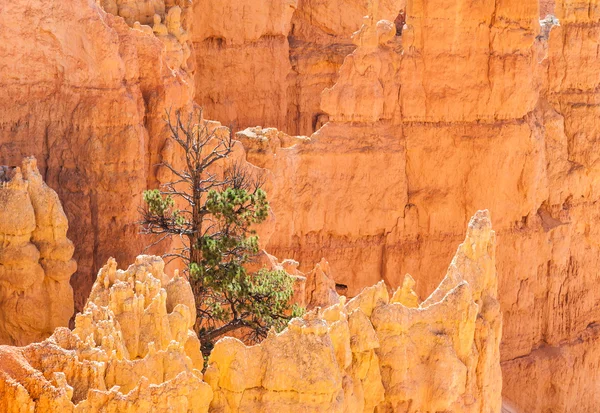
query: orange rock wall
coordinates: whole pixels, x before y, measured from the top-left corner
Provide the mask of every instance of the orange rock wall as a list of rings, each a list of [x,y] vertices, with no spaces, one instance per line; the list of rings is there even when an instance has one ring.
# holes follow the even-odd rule
[[[195,100],[204,107],[207,118],[218,119],[224,124],[234,124],[240,127],[263,124],[283,128],[285,124],[287,101],[286,79],[291,70],[289,59],[289,44],[287,36],[291,26],[291,19],[297,0],[261,0],[250,2],[239,0],[214,1],[208,0],[199,0],[194,2],[193,11],[192,39],[196,58],[196,91]]]
[[[505,394],[523,411],[596,412],[600,401],[597,389],[600,332],[596,326],[600,316],[598,308],[598,233],[595,229],[599,216],[597,210],[599,191],[598,157],[595,148],[598,138],[598,88],[600,81],[596,75],[600,64],[596,55],[600,31],[600,17],[596,3],[576,1],[557,1],[554,10],[561,24],[550,32],[547,63],[543,72],[545,85],[535,119],[543,125],[548,196],[537,214],[543,225],[537,231],[527,230],[529,242],[521,244],[524,252],[516,256],[531,263],[526,276],[520,268],[513,264],[514,269],[507,274],[506,283],[512,278],[521,280],[519,289],[515,289],[511,301],[517,303],[518,311],[506,323],[510,336],[538,338],[538,348],[528,354],[517,344],[509,347],[515,350],[504,364],[505,376],[510,377]],[[508,255],[515,252],[507,249],[505,269],[514,261]],[[513,355],[526,355],[510,361]],[[515,243],[514,238],[504,243]]]
[[[316,1],[300,0],[255,1],[233,0],[220,1],[198,0],[194,2],[194,17],[191,29],[196,59],[196,88],[195,101],[205,109],[208,118],[217,119],[225,125],[233,124],[237,129],[256,126],[275,127],[294,134],[312,134],[326,119],[320,107],[320,94],[323,89],[333,85],[343,60],[354,48],[350,40],[350,35],[361,27],[363,17],[369,13],[369,1],[325,0]],[[406,2],[402,0],[384,0],[379,7],[376,17],[394,20]]]
[[[17,165],[24,156],[36,155],[44,179],[59,195],[71,226],[69,236],[77,246],[75,256],[80,268],[71,281],[75,291],[76,308],[81,310],[100,265],[111,255],[120,260],[132,260],[146,243],[137,236],[138,207],[142,190],[155,182],[152,172],[166,135],[162,119],[167,108],[177,108],[190,104],[193,91],[193,81],[187,73],[167,67],[167,49],[153,34],[129,28],[123,20],[106,13],[94,1],[76,0],[56,2],[49,0],[30,2],[19,0],[3,4],[0,8],[0,54],[2,61],[0,68],[0,164]]]
[[[268,149],[248,142],[249,160],[272,171],[268,188],[277,222],[264,238],[268,250],[281,257],[290,256],[307,265],[327,256],[337,283],[347,285],[351,295],[382,278],[395,287],[402,283],[405,271],[413,274],[422,297],[435,288],[469,217],[478,208],[489,208],[498,234],[499,295],[505,319],[503,346],[505,397],[519,408],[542,412],[546,405],[555,412],[574,410],[591,411],[600,403],[588,378],[595,374],[598,264],[597,157],[598,16],[596,4],[577,0],[558,1],[554,7],[561,24],[545,35],[536,22],[541,8],[533,1],[435,2],[416,1],[406,4],[406,23],[400,35],[389,39],[386,25],[365,31],[368,38],[350,41],[349,34],[360,27],[369,5],[355,2],[196,2],[183,21],[189,25],[195,50],[184,71],[169,65],[172,56],[164,43],[143,29],[131,29],[119,18],[104,13],[96,3],[80,0],[61,2],[16,0],[0,7],[0,159],[0,164],[16,165],[24,155],[37,155],[43,177],[59,194],[72,227],[69,236],[75,243],[79,269],[73,280],[77,308],[81,310],[97,269],[110,254],[122,261],[131,260],[145,242],[136,235],[140,192],[157,181],[152,173],[166,136],[161,118],[166,108],[190,105],[193,93],[211,116],[227,124],[277,126],[290,133],[310,133],[329,118],[334,119],[306,141],[292,142],[285,138]],[[384,17],[392,21],[405,4],[380,2],[371,26]],[[555,404],[532,403],[526,394],[552,395]],[[546,373],[549,364],[570,379],[559,384]],[[564,350],[563,362],[549,363],[546,349]],[[582,366],[567,376],[571,365]],[[319,93],[329,87],[323,102]],[[530,375],[539,374],[535,387]]]
[[[406,24],[399,38],[386,39],[388,27],[374,20],[354,40],[358,47],[342,64],[336,85],[323,92],[321,106],[331,122],[309,138],[293,146],[275,145],[271,151],[248,140],[249,160],[272,171],[270,192],[277,221],[266,248],[275,255],[292,257],[304,264],[327,256],[337,283],[347,285],[352,295],[381,277],[393,286],[400,286],[404,272],[414,274],[419,294],[428,294],[439,281],[437,277],[451,253],[447,246],[460,237],[460,222],[479,208],[489,208],[498,231],[499,296],[505,319],[502,349],[506,400],[519,411],[593,411],[600,401],[594,387],[597,332],[598,235],[595,230],[598,174],[595,152],[597,108],[597,20],[594,5],[575,1],[555,4],[560,26],[540,28],[538,3],[484,2],[475,7],[453,2],[435,4],[414,1],[406,7]],[[547,348],[562,354],[551,375],[548,368]],[[532,403],[532,393],[538,398],[551,394],[551,401]],[[557,384],[557,377],[568,377],[568,383]]]

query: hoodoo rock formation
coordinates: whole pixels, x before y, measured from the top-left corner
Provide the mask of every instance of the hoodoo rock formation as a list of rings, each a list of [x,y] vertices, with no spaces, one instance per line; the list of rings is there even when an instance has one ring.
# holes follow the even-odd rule
[[[326,256],[337,284],[352,296],[383,279],[390,287],[407,286],[402,296],[412,297],[405,272],[413,275],[420,297],[434,290],[469,217],[478,209],[490,209],[498,236],[499,299],[505,323],[501,348],[505,397],[519,412],[596,412],[600,397],[596,384],[600,379],[600,321],[599,298],[600,234],[597,230],[600,174],[597,153],[600,84],[598,50],[600,26],[596,3],[581,0],[525,1],[398,0],[196,1],[128,0],[14,0],[0,4],[0,164],[17,165],[24,156],[36,155],[44,180],[57,191],[69,221],[79,268],[72,280],[77,310],[82,310],[98,269],[111,255],[121,262],[131,262],[147,242],[137,232],[138,209],[142,191],[159,183],[155,166],[169,150],[163,117],[166,109],[191,108],[194,100],[205,107],[205,115],[239,128],[249,161],[267,170],[267,188],[274,215],[261,245],[276,256],[295,258],[304,267]],[[556,14],[539,22],[539,12]]]
[[[74,246],[67,236],[68,222],[56,193],[45,184],[39,172],[34,158],[28,158],[22,161],[22,167],[0,167],[0,344],[23,345],[49,337],[57,327],[67,326],[74,310],[73,291],[69,282],[71,275],[76,271],[76,263],[72,258]]]
[[[499,348],[502,320],[497,297],[497,280],[495,266],[495,237],[487,211],[479,211],[470,221],[465,240],[459,247],[443,281],[430,297],[419,304],[409,282],[390,297],[384,282],[366,289],[347,303],[344,296],[326,308],[317,307],[302,318],[293,319],[283,332],[271,335],[261,344],[248,347],[235,338],[224,338],[217,343],[210,356],[204,382],[198,340],[192,331],[194,306],[191,288],[184,278],[164,274],[164,262],[158,257],[141,256],[125,271],[117,270],[115,261],[111,259],[99,273],[84,311],[77,315],[75,330],[60,328],[48,340],[20,348],[0,346],[0,410],[8,412],[161,412],[374,412],[499,412],[501,402],[501,377]]]
[[[595,153],[598,77],[591,75],[598,62],[594,51],[598,41],[595,16],[581,12],[589,7],[567,1],[556,6],[557,18],[549,17],[540,28],[537,4],[486,3],[481,9],[464,8],[458,3],[438,5],[409,3],[402,33],[386,43],[385,29],[390,24],[372,19],[355,36],[358,48],[346,58],[336,84],[322,93],[322,103],[330,121],[310,137],[287,147],[246,139],[249,160],[270,170],[269,192],[277,220],[266,248],[275,255],[292,257],[303,264],[327,256],[337,283],[348,287],[350,296],[381,279],[395,287],[401,285],[406,271],[414,275],[420,296],[430,293],[439,281],[437,275],[453,252],[447,247],[460,236],[459,223],[479,208],[491,208],[499,235],[498,263],[500,300],[505,324],[502,348],[505,387],[504,396],[519,411],[536,412],[595,411],[600,402],[600,393],[594,390],[598,375],[598,295],[596,291],[599,239],[593,228],[597,219],[598,175]],[[291,141],[280,133],[269,132],[278,142]]]
[[[13,413],[88,412],[183,412],[196,413],[207,412],[212,396],[211,387],[202,381],[203,362],[197,337],[190,329],[195,320],[193,296],[189,283],[177,275],[170,277],[164,273],[164,262],[158,257],[141,256],[125,271],[117,269],[113,258],[100,271],[83,312],[76,316],[75,329],[58,328],[48,340],[19,348],[0,345],[0,411]]]
[[[210,411],[225,412],[266,412],[276,411],[339,412],[397,412],[499,412],[501,403],[501,379],[499,347],[501,332],[501,314],[497,297],[497,281],[495,267],[495,238],[487,211],[480,211],[471,219],[465,240],[459,247],[444,279],[431,296],[421,303],[405,298],[406,288],[401,288],[390,298],[384,282],[365,289],[348,303],[343,296],[338,303],[324,309],[317,308],[300,319],[293,319],[285,331],[270,336],[260,345],[248,347],[235,338],[225,338],[218,342],[210,356],[205,378],[215,392]]]

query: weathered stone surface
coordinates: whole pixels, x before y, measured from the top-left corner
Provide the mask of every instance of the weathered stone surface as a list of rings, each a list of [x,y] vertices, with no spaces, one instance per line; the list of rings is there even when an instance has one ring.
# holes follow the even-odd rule
[[[200,352],[199,341],[190,329],[195,319],[195,306],[189,307],[189,298],[192,294],[189,284],[177,275],[170,277],[164,273],[164,262],[159,257],[139,256],[127,270],[117,270],[117,263],[112,259],[100,270],[85,309],[76,316],[75,329],[58,328],[47,340],[20,348],[0,346],[0,410],[4,412],[42,413],[63,411],[68,412],[207,412],[212,396],[212,390],[202,379],[203,360]]]
[[[298,0],[259,0],[255,1],[235,0],[216,1],[208,0],[194,1],[193,12],[192,39],[195,51],[197,69],[195,78],[196,86],[195,100],[204,107],[207,118],[216,119],[227,125],[232,124],[237,128],[260,125],[284,128],[287,109],[287,77],[290,71],[288,34],[291,26],[291,18]]]
[[[74,309],[73,292],[68,280],[78,267],[72,258],[74,246],[67,236],[68,222],[56,193],[45,184],[39,172],[35,158],[25,158],[20,167],[0,167],[0,344],[25,345],[35,341],[40,341],[51,335],[55,328],[67,326]]]
[[[395,38],[396,28],[392,22],[384,20],[377,22],[370,15],[360,30],[354,33],[353,39],[357,47],[356,51],[347,57],[340,69],[339,78],[337,82],[332,88],[323,90],[321,107],[329,116],[329,120],[336,122],[373,122],[392,119],[397,106],[397,98],[400,86],[399,78],[396,76],[400,65],[400,56],[390,47],[385,45]]]
[[[519,406],[513,411],[540,412],[595,412],[598,408],[596,396],[597,384],[600,379],[598,366],[600,365],[599,353],[595,350],[600,336],[598,325],[594,324],[587,328],[573,341],[554,346],[545,346],[535,350],[526,356],[504,362],[502,366],[504,376],[508,378],[504,383],[506,398],[512,406]],[[573,393],[572,389],[577,389],[577,393]]]
[[[235,0],[219,1],[199,0],[194,2],[194,16],[191,28],[196,58],[196,102],[205,107],[207,116],[226,124],[234,124],[238,129],[259,125],[278,128],[294,134],[311,134],[326,120],[320,106],[320,94],[325,88],[333,86],[344,57],[354,49],[350,36],[361,27],[364,16],[374,13],[375,18],[393,20],[405,6],[404,0],[388,0],[377,2],[365,0],[308,1],[304,0],[251,1]]]
[[[465,241],[460,245],[445,277],[436,291],[424,302],[412,308],[399,303],[389,303],[388,291],[383,283],[366,289],[346,304],[343,296],[340,302],[323,310],[319,307],[299,319],[292,320],[286,330],[279,334],[272,334],[259,345],[248,347],[234,337],[219,340],[210,356],[206,379],[215,393],[210,410],[218,412],[297,411],[310,412],[383,412],[499,412],[501,403],[500,343],[502,318],[497,297],[497,282],[495,266],[495,237],[487,211],[479,211],[470,222]]]
[[[38,159],[41,173],[48,184],[57,191],[71,225],[69,236],[77,247],[74,256],[78,263],[78,271],[72,279],[77,311],[82,309],[97,271],[110,255],[124,262],[132,261],[146,243],[138,235],[137,222],[141,191],[155,183],[154,170],[167,134],[163,118],[167,108],[177,109],[191,104],[193,80],[187,72],[168,65],[168,49],[155,35],[131,28],[120,18],[106,13],[97,2],[85,0],[52,1],[46,0],[32,2],[18,0],[2,4],[0,8],[0,122],[0,164],[18,165],[23,157],[34,155]]]
[[[249,347],[230,336],[217,342],[210,356],[205,383],[201,371],[203,363],[197,338],[190,330],[195,318],[190,286],[184,278],[165,274],[162,258],[141,255],[127,270],[119,270],[112,258],[100,271],[83,312],[76,316],[75,329],[58,328],[48,340],[19,348],[0,345],[0,411],[40,413],[59,411],[74,412],[263,412],[267,411],[338,412],[429,412],[442,411],[465,412],[499,412],[501,398],[501,380],[499,346],[502,322],[497,299],[495,261],[495,237],[487,211],[480,211],[471,219],[464,243],[460,245],[444,279],[438,288],[427,300],[411,308],[397,302],[389,303],[388,291],[383,283],[365,290],[348,303],[342,295],[337,303],[324,309],[317,307],[302,318],[293,319],[282,333],[270,335],[263,343]],[[288,269],[296,266],[274,263]]]
[[[289,133],[309,135],[319,129],[328,119],[328,115],[321,108],[321,92],[335,84],[341,66],[346,56],[354,50],[355,46],[351,39],[352,34],[360,29],[365,16],[371,16],[377,21],[382,19],[394,21],[405,8],[406,4],[405,0],[386,0],[380,1],[358,0],[313,0],[309,1],[301,0],[292,18],[292,29],[289,34],[291,71],[288,77],[288,111],[285,131]]]
[[[420,296],[428,294],[439,281],[437,275],[453,252],[447,247],[459,239],[463,222],[477,209],[490,208],[501,240],[498,253],[499,287],[505,323],[502,357],[507,363],[544,347],[574,346],[588,326],[599,321],[596,290],[598,257],[595,202],[598,185],[595,124],[597,118],[596,35],[598,21],[591,5],[567,1],[556,6],[560,27],[550,18],[539,27],[537,3],[486,3],[475,9],[462,4],[408,5],[401,37],[388,43],[367,47],[363,44],[345,59],[337,84],[323,93],[322,100],[329,122],[309,138],[292,147],[263,152],[248,144],[249,155],[273,172],[269,190],[277,220],[266,248],[276,255],[292,257],[305,265],[327,256],[337,284],[347,285],[350,296],[382,279],[396,288],[407,271],[415,277]],[[586,391],[585,370],[576,371],[571,387],[559,387],[560,398],[568,398],[571,391],[581,395],[589,406],[598,405],[597,392]],[[521,400],[512,386],[504,392],[508,400]],[[399,93],[382,94],[388,84]],[[511,366],[506,381],[519,374]],[[581,345],[593,351],[592,338]]]
[[[476,5],[463,2],[380,2],[378,13],[371,13],[366,0],[275,2],[198,2],[193,10],[180,1],[182,28],[190,32],[197,49],[187,61],[187,72],[173,65],[167,46],[156,37],[170,34],[162,13],[160,25],[147,20],[160,3],[139,1],[101,1],[109,12],[118,15],[120,4],[134,5],[140,24],[133,30],[120,19],[104,13],[94,1],[70,0],[61,2],[16,0],[0,6],[0,158],[0,164],[18,164],[23,156],[37,155],[43,176],[58,192],[70,220],[80,269],[73,279],[77,309],[82,309],[96,270],[111,254],[126,262],[143,248],[135,223],[141,190],[157,183],[152,169],[165,149],[164,109],[188,106],[192,97],[194,64],[203,65],[195,71],[197,101],[207,106],[207,114],[227,124],[277,126],[292,134],[311,134],[331,117],[338,117],[309,138],[275,147],[249,147],[249,157],[269,168],[272,179],[267,185],[276,217],[263,241],[276,256],[290,256],[307,266],[327,256],[337,284],[347,286],[351,295],[383,279],[396,288],[408,271],[416,280],[415,290],[424,297],[435,287],[469,216],[479,208],[490,208],[499,234],[498,269],[505,328],[502,356],[507,364],[545,347],[594,349],[593,338],[580,343],[579,339],[599,318],[596,289],[598,260],[597,206],[598,28],[596,4],[578,0],[550,2],[485,1]],[[397,35],[389,43],[353,54],[334,88],[343,59],[356,49],[349,36],[360,28],[365,14],[396,22]],[[353,81],[364,90],[377,79],[381,85],[399,83],[397,96],[382,97],[380,88],[344,109],[338,94],[328,106],[331,116],[320,108],[322,90],[352,90]],[[586,391],[586,369],[580,369],[568,388],[543,382],[565,399],[576,394],[590,406],[598,405],[595,391]],[[543,11],[556,13],[561,26],[540,27],[536,20]],[[507,387],[506,398],[518,400],[517,387]],[[531,363],[541,363],[538,371],[544,371],[542,358],[532,356]],[[269,132],[282,142],[289,140],[281,132]],[[512,364],[506,369],[511,378],[519,375]],[[380,69],[394,67],[399,60],[397,73]],[[151,22],[156,36],[147,32]],[[356,107],[361,115],[351,120]]]

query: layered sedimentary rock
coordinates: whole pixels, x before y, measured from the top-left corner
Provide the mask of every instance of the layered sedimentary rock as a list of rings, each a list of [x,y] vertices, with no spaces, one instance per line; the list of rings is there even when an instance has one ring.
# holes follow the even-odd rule
[[[8,412],[121,412],[245,412],[286,411],[319,412],[420,412],[499,412],[501,400],[501,380],[499,348],[502,319],[497,299],[497,282],[495,266],[495,237],[487,211],[480,211],[470,221],[465,240],[459,247],[443,281],[427,300],[419,302],[409,280],[391,296],[383,282],[366,289],[350,301],[336,295],[326,308],[317,307],[302,318],[293,319],[286,330],[278,334],[273,333],[261,344],[248,347],[235,338],[224,338],[217,343],[209,358],[204,383],[201,371],[203,362],[197,338],[190,329],[195,319],[193,296],[188,282],[177,275],[171,277],[165,274],[163,261],[159,257],[141,256],[125,271],[116,269],[116,262],[111,259],[99,273],[84,311],[76,316],[74,331],[59,327],[48,340],[19,348],[0,345],[0,410]],[[294,263],[279,264],[293,272]]]
[[[191,328],[195,319],[194,299],[189,283],[177,275],[172,277],[164,274],[164,263],[159,257],[139,256],[127,270],[117,270],[117,263],[112,259],[101,269],[84,310],[76,316],[75,329],[58,328],[48,340],[19,348],[0,345],[0,410],[4,412],[124,412],[207,412],[212,396],[211,388],[201,380],[203,361],[198,340]]]
[[[72,281],[77,309],[81,309],[89,293],[96,272],[109,256],[130,262],[146,243],[138,237],[138,209],[141,191],[156,182],[153,172],[167,134],[163,118],[167,108],[177,109],[190,104],[193,91],[193,80],[187,72],[172,65],[169,49],[157,36],[145,30],[131,29],[122,18],[107,14],[96,1],[72,0],[58,2],[47,0],[32,2],[18,0],[2,4],[0,8],[0,56],[0,164],[17,165],[24,156],[36,155],[41,172],[47,183],[57,191],[71,225],[70,237],[77,247],[75,253],[79,268]]]
[[[596,151],[598,18],[593,4],[574,0],[542,4],[544,10],[554,10],[561,24],[539,26],[537,2],[412,2],[396,20],[397,35],[390,42],[355,51],[334,86],[344,57],[356,48],[349,37],[370,10],[363,1],[345,1],[251,2],[199,2],[187,22],[201,56],[187,60],[204,65],[196,71],[198,101],[207,107],[207,113],[226,123],[238,119],[238,126],[261,124],[307,134],[333,116],[337,118],[308,139],[293,139],[280,132],[268,132],[284,144],[248,146],[250,159],[270,169],[272,179],[267,185],[277,223],[263,239],[277,256],[290,256],[307,265],[327,256],[336,282],[352,295],[383,278],[395,287],[401,285],[405,271],[414,275],[417,291],[424,296],[434,288],[467,219],[478,207],[491,209],[499,235],[500,296],[506,322],[502,352],[508,384],[505,396],[519,406],[531,407],[527,394],[555,394],[556,410],[572,409],[577,400],[586,412],[599,402],[587,378],[593,369],[596,340],[598,235],[595,230],[598,173]],[[144,28],[131,29],[121,19],[105,14],[94,2],[71,0],[55,4],[17,0],[0,7],[0,54],[6,57],[0,69],[0,164],[17,164],[24,155],[37,154],[43,175],[57,190],[72,224],[71,236],[76,242],[80,270],[74,280],[78,309],[82,306],[96,270],[111,253],[121,260],[130,260],[145,241],[137,237],[138,197],[144,187],[157,183],[151,171],[164,147],[163,109],[189,104],[193,87],[188,71],[169,68],[166,46]],[[567,387],[545,376],[548,349],[566,350],[565,367],[576,357],[580,365]],[[389,18],[382,3],[371,22],[393,18],[400,3],[389,6]],[[329,115],[319,107],[321,90],[331,88],[325,104]],[[538,390],[528,373],[545,377]],[[397,98],[381,93],[389,83]],[[148,5],[155,2],[114,2],[120,4]],[[136,20],[146,24],[152,10]],[[347,111],[360,110],[359,118]]]
[[[250,347],[233,338],[219,340],[210,356],[206,379],[215,392],[210,411],[227,412],[291,411],[316,412],[381,412],[499,412],[501,402],[501,374],[499,362],[499,345],[501,333],[501,316],[497,295],[497,282],[495,270],[495,238],[487,212],[478,212],[470,222],[465,241],[459,248],[441,284],[427,300],[419,304],[409,283],[391,296],[383,282],[364,290],[347,303],[344,296],[338,303],[324,309],[317,308],[300,319],[293,319],[284,333],[270,335],[262,344]]]
[[[196,58],[196,89],[195,100],[203,106],[208,117],[238,127],[262,125],[283,128],[285,124],[287,101],[286,79],[290,71],[288,34],[297,0],[259,0],[250,2],[241,0],[228,0],[222,1],[196,0],[193,7],[192,39]]]
[[[44,339],[51,335],[55,328],[67,326],[74,310],[73,293],[69,281],[77,266],[72,258],[74,246],[67,236],[68,222],[56,193],[45,184],[39,172],[34,158],[28,158],[22,161],[21,167],[0,167],[0,344],[23,345]]]
[[[308,139],[299,139],[286,147],[246,140],[248,158],[272,172],[268,189],[278,221],[266,247],[277,256],[290,256],[304,264],[328,256],[336,283],[348,286],[350,296],[382,278],[395,287],[402,284],[405,271],[414,275],[420,295],[430,293],[438,281],[437,275],[452,252],[446,247],[460,236],[460,223],[478,208],[490,208],[499,232],[500,299],[506,320],[502,351],[507,383],[505,397],[518,409],[543,411],[542,404],[532,403],[530,395],[552,394],[557,406],[543,405],[557,412],[572,410],[593,411],[600,401],[588,377],[593,377],[598,318],[595,289],[598,248],[593,224],[597,219],[595,205],[598,177],[594,152],[597,87],[595,46],[597,19],[590,5],[570,2],[556,4],[557,19],[550,17],[539,23],[537,3],[486,3],[474,9],[460,3],[427,5],[416,2],[408,5],[402,34],[386,42],[387,23],[372,20],[353,38],[359,47],[343,63],[337,83],[322,94],[322,106],[330,122]],[[581,360],[568,385],[558,386],[545,367],[551,348],[568,355],[559,360]],[[571,372],[569,361],[556,364],[563,375]],[[545,384],[535,384],[530,374],[537,374]],[[531,353],[530,364],[517,362]],[[278,141],[291,141],[275,132]]]
[[[517,266],[512,265],[507,281],[511,278],[519,280],[519,288],[512,288],[515,311],[508,323],[510,335],[522,340],[512,340],[509,356],[503,367],[510,380],[507,389],[507,397],[523,411],[538,412],[597,411],[600,400],[597,389],[600,333],[597,326],[600,315],[598,308],[598,234],[595,228],[599,218],[597,204],[599,189],[598,158],[595,146],[598,139],[597,123],[600,107],[598,103],[599,80],[596,75],[599,63],[596,52],[599,39],[600,21],[595,4],[577,1],[557,1],[553,8],[560,25],[552,29],[549,34],[543,98],[535,117],[535,122],[543,124],[547,165],[548,198],[538,211],[536,220],[540,224],[527,226],[527,241],[523,246],[528,251],[536,251],[535,255],[528,254],[529,275],[525,276]],[[527,350],[526,338],[537,342],[530,354]],[[518,257],[525,259],[525,252]]]
[[[343,0],[329,1],[307,1],[301,0],[292,18],[292,30],[289,35],[292,70],[288,79],[288,111],[286,132],[296,134],[310,134],[318,129],[328,120],[327,112],[321,108],[320,93],[326,88],[333,86],[337,79],[339,70],[346,56],[354,50],[356,44],[351,39],[352,34],[361,28],[365,16],[370,16],[377,21],[383,19],[394,21],[405,8],[406,2],[402,0],[362,1],[347,1]]]
[[[349,1],[344,0],[312,1],[300,0],[254,1],[232,0],[222,1],[196,0],[194,4],[194,14],[191,28],[197,65],[195,101],[206,109],[207,116],[240,129],[259,125],[278,128],[294,134],[310,134],[326,121],[327,117],[320,107],[320,92],[333,85],[343,60],[355,48],[349,37],[361,27],[364,16],[371,14],[378,19],[394,20],[405,7],[404,0],[389,0],[374,2],[369,0]]]

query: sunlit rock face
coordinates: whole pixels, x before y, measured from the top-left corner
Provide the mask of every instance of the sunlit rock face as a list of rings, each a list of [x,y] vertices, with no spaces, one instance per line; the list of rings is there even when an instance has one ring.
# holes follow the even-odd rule
[[[471,219],[465,240],[459,247],[444,279],[431,296],[421,303],[411,288],[411,278],[407,275],[405,284],[391,296],[383,282],[365,289],[348,303],[344,297],[325,309],[318,307],[300,319],[293,319],[283,333],[271,335],[259,345],[248,347],[235,338],[225,338],[218,342],[210,356],[205,378],[215,392],[210,411],[225,412],[299,411],[306,412],[500,412],[502,382],[499,350],[502,318],[497,297],[497,280],[495,266],[495,237],[487,211],[480,211]]]
[[[599,241],[597,226],[598,170],[597,166],[598,18],[595,4],[583,1],[485,1],[478,4],[442,1],[220,1],[68,0],[60,2],[14,0],[0,6],[0,164],[18,165],[24,156],[37,155],[42,177],[58,192],[71,226],[69,237],[75,242],[78,270],[72,278],[76,309],[83,309],[96,273],[110,255],[130,263],[147,242],[138,235],[140,192],[156,185],[155,166],[168,151],[163,111],[190,106],[193,100],[205,106],[207,116],[238,127],[277,126],[281,132],[268,131],[275,144],[247,140],[248,157],[269,170],[268,190],[274,212],[262,245],[277,256],[297,259],[303,272],[326,256],[335,281],[352,296],[382,279],[395,288],[403,284],[406,271],[414,275],[416,291],[423,297],[435,289],[468,220],[477,209],[489,208],[498,232],[499,297],[504,317],[502,356],[506,381],[505,398],[525,411],[593,410],[600,402],[593,388],[597,342]],[[395,37],[375,30],[382,19],[395,23]],[[356,31],[377,36],[351,38]],[[284,133],[312,135],[308,138],[292,138]],[[548,365],[558,370],[551,380]],[[538,21],[552,11],[557,17]]]
[[[207,116],[240,129],[259,125],[278,128],[292,134],[312,134],[327,118],[320,106],[320,92],[334,84],[344,58],[353,51],[355,46],[350,39],[351,35],[361,27],[364,16],[374,13],[376,18],[394,21],[405,6],[405,0],[387,0],[376,2],[368,0],[310,0],[255,0],[250,2],[242,0],[213,1],[209,0],[195,0],[191,29],[196,61],[195,83],[196,87],[195,101],[205,108]]]
[[[73,291],[69,283],[70,278],[77,268],[76,263],[72,258],[74,246],[67,236],[68,222],[56,193],[45,184],[39,172],[35,158],[26,158],[19,167],[0,166],[0,344],[23,345],[42,340],[51,335],[55,328],[67,326],[73,312]]]
[[[45,0],[32,2],[19,0],[2,4],[0,8],[0,121],[0,165],[18,165],[23,157],[36,155],[43,178],[58,193],[71,226],[69,236],[76,246],[75,255],[79,269],[72,279],[76,308],[80,311],[85,303],[97,271],[110,256],[130,263],[147,243],[139,237],[137,223],[141,192],[155,183],[154,170],[168,133],[163,119],[167,108],[174,110],[191,105],[193,80],[189,72],[177,66],[171,49],[151,30],[130,28],[123,19],[104,11],[100,2],[84,0],[53,1]],[[171,43],[175,37],[166,27],[166,36]],[[175,23],[177,16],[172,15],[171,22]]]
[[[19,348],[0,345],[0,410],[10,412],[190,412],[261,412],[281,410],[291,412],[499,412],[501,400],[501,378],[499,348],[502,321],[497,296],[497,280],[495,266],[495,237],[487,211],[479,211],[470,221],[465,240],[459,247],[442,282],[430,297],[421,303],[412,288],[414,283],[408,274],[403,286],[391,295],[383,282],[365,289],[351,300],[333,294],[326,308],[316,307],[302,318],[293,319],[283,332],[270,334],[262,343],[249,347],[234,338],[222,338],[210,355],[204,378],[198,340],[190,328],[194,325],[195,307],[189,282],[177,274],[170,276],[165,273],[162,258],[141,255],[127,270],[119,270],[112,258],[100,271],[83,312],[76,315],[74,331],[59,327],[48,340]],[[317,290],[327,291],[327,263],[323,260],[315,270],[322,282],[308,283],[317,286],[306,297],[324,297]],[[294,272],[295,263],[270,261],[274,265]]]
[[[112,259],[101,269],[83,311],[76,316],[74,330],[59,327],[48,340],[19,348],[0,345],[0,410],[4,412],[42,413],[51,412],[181,412],[196,413],[207,412],[212,396],[211,387],[202,381],[203,362],[198,339],[191,329],[195,319],[195,308],[191,288],[188,282],[176,274],[172,277],[164,273],[164,262],[159,257],[139,256],[127,270],[118,270],[116,262]]]
[[[597,89],[597,22],[593,4],[566,1],[555,5],[555,16],[539,21],[538,2],[486,2],[474,8],[461,3],[408,3],[401,35],[388,39],[382,29],[390,26],[373,17],[352,39],[356,47],[339,68],[339,77],[321,93],[322,122],[329,121],[313,135],[294,144],[270,145],[247,140],[248,157],[271,171],[270,195],[277,222],[266,247],[272,254],[298,259],[302,271],[325,255],[337,284],[347,286],[350,296],[381,279],[396,287],[402,284],[405,272],[413,274],[419,295],[430,294],[453,251],[449,246],[458,241],[467,218],[479,208],[490,208],[499,236],[498,262],[500,295],[505,323],[502,350],[506,380],[514,380],[515,386],[507,386],[504,395],[517,409],[558,412],[580,408],[592,411],[600,402],[595,391],[591,391],[597,338],[598,235],[595,230],[598,181],[596,150]],[[545,354],[576,354],[582,369],[566,368],[571,357],[564,355],[555,366],[570,384],[557,385],[548,370]],[[291,141],[272,132],[275,141]],[[545,378],[539,386],[530,374]],[[529,364],[516,362],[530,354]]]

